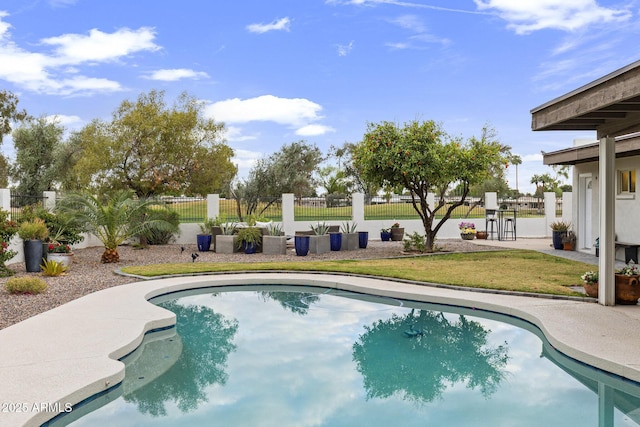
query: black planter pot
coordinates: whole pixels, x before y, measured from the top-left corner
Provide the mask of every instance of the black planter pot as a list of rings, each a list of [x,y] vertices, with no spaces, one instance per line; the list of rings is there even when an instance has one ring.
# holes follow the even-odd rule
[[[25,261],[26,271],[29,272],[41,272],[40,266],[42,262],[43,254],[43,245],[41,240],[27,240],[23,242],[23,248]]]
[[[198,234],[197,237],[197,241],[198,249],[200,252],[209,251],[210,249],[212,239],[212,235]]]

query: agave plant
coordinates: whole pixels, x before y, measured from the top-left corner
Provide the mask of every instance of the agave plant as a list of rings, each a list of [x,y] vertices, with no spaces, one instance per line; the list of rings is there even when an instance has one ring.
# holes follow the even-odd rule
[[[153,227],[159,230],[172,230],[172,225],[164,219],[157,218],[154,214],[154,209],[149,209],[156,203],[149,199],[136,199],[132,192],[123,190],[114,193],[103,199],[87,194],[70,194],[59,202],[58,209],[72,216],[77,220],[85,224],[88,232],[95,235],[106,248],[100,260],[104,263],[111,263],[120,262],[117,247],[132,237],[138,236]]]

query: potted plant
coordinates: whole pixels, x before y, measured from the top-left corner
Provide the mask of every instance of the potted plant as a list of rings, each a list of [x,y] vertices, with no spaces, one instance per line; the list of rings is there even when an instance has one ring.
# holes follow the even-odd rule
[[[563,237],[562,236],[563,248],[565,250],[570,251],[574,250],[576,241],[576,236],[574,232],[570,230],[569,229]]]
[[[598,279],[598,271],[586,271],[581,277],[586,294],[591,297],[598,298],[598,288],[599,284]]]
[[[391,240],[394,241],[402,241],[404,237],[404,228],[399,226],[401,225],[397,222],[395,222],[391,227],[390,232],[391,230]]]
[[[562,239],[567,233],[570,228],[571,224],[567,222],[561,221],[557,221],[550,224],[550,228],[552,229],[552,236],[554,249],[559,250],[565,249],[563,244]]]
[[[201,231],[197,236],[197,244],[199,252],[209,251],[212,241],[212,230],[215,223],[215,218],[208,218],[201,224],[199,224],[200,230]]]
[[[262,250],[264,254],[271,255],[282,255],[286,254],[286,244],[287,238],[282,230],[282,226],[280,224],[272,223],[266,227],[267,232],[262,237]]]
[[[236,252],[236,244],[237,238],[236,234],[237,230],[237,223],[233,222],[227,222],[220,225],[221,234],[216,236],[216,240],[215,247],[217,253],[230,254]]]
[[[319,254],[326,253],[330,251],[330,245],[329,226],[324,222],[322,223],[317,223],[315,226],[311,224],[311,228],[314,234],[310,236],[309,252]]]
[[[342,224],[342,230],[343,236],[341,248],[343,250],[357,250],[359,245],[358,234],[356,230],[358,224],[352,223],[347,221]]]
[[[262,243],[262,230],[257,227],[243,227],[238,230],[236,244],[236,248],[239,250],[243,250],[245,254],[254,254]]]
[[[640,270],[636,264],[631,262],[615,272],[615,299],[617,304],[636,305],[640,296],[640,283],[639,285]]]
[[[40,266],[43,256],[43,246],[42,242],[48,237],[48,229],[43,220],[39,218],[36,218],[31,221],[25,221],[21,223],[18,232],[19,237],[23,239],[23,244],[26,272],[40,272]]]
[[[474,223],[466,222],[461,222],[459,225],[460,234],[462,239],[465,240],[472,240],[475,238],[476,232],[475,225]]]
[[[389,241],[391,238],[391,232],[390,228],[382,228],[380,231],[380,236],[382,241]]]
[[[54,261],[59,263],[67,269],[70,268],[73,261],[73,257],[74,255],[71,248],[68,244],[64,244],[57,242],[53,242],[48,244],[47,249],[47,261]]]

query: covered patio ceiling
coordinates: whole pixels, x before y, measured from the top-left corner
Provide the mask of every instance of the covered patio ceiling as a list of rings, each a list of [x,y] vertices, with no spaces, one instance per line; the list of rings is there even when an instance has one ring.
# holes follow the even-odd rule
[[[640,131],[640,60],[631,64],[531,110],[532,118],[532,130],[536,131],[545,130],[568,130],[577,131],[592,130],[597,132],[597,139],[608,136],[614,137]]]

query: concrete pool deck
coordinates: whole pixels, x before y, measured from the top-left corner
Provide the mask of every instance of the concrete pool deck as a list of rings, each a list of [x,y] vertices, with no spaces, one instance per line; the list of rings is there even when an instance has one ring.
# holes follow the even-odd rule
[[[125,365],[117,360],[135,349],[140,343],[146,331],[171,326],[175,321],[174,314],[149,303],[148,299],[168,293],[197,288],[244,285],[277,284],[315,286],[432,303],[486,310],[519,318],[536,325],[544,334],[551,345],[569,357],[639,383],[640,381],[640,306],[623,306],[607,307],[577,299],[558,299],[462,290],[371,278],[326,274],[288,273],[248,273],[242,274],[180,277],[139,282],[107,289],[86,296],[4,329],[0,333],[0,426],[37,426],[86,398],[106,390],[122,381]],[[516,243],[524,248],[542,250],[548,244],[542,239],[522,239]]]

